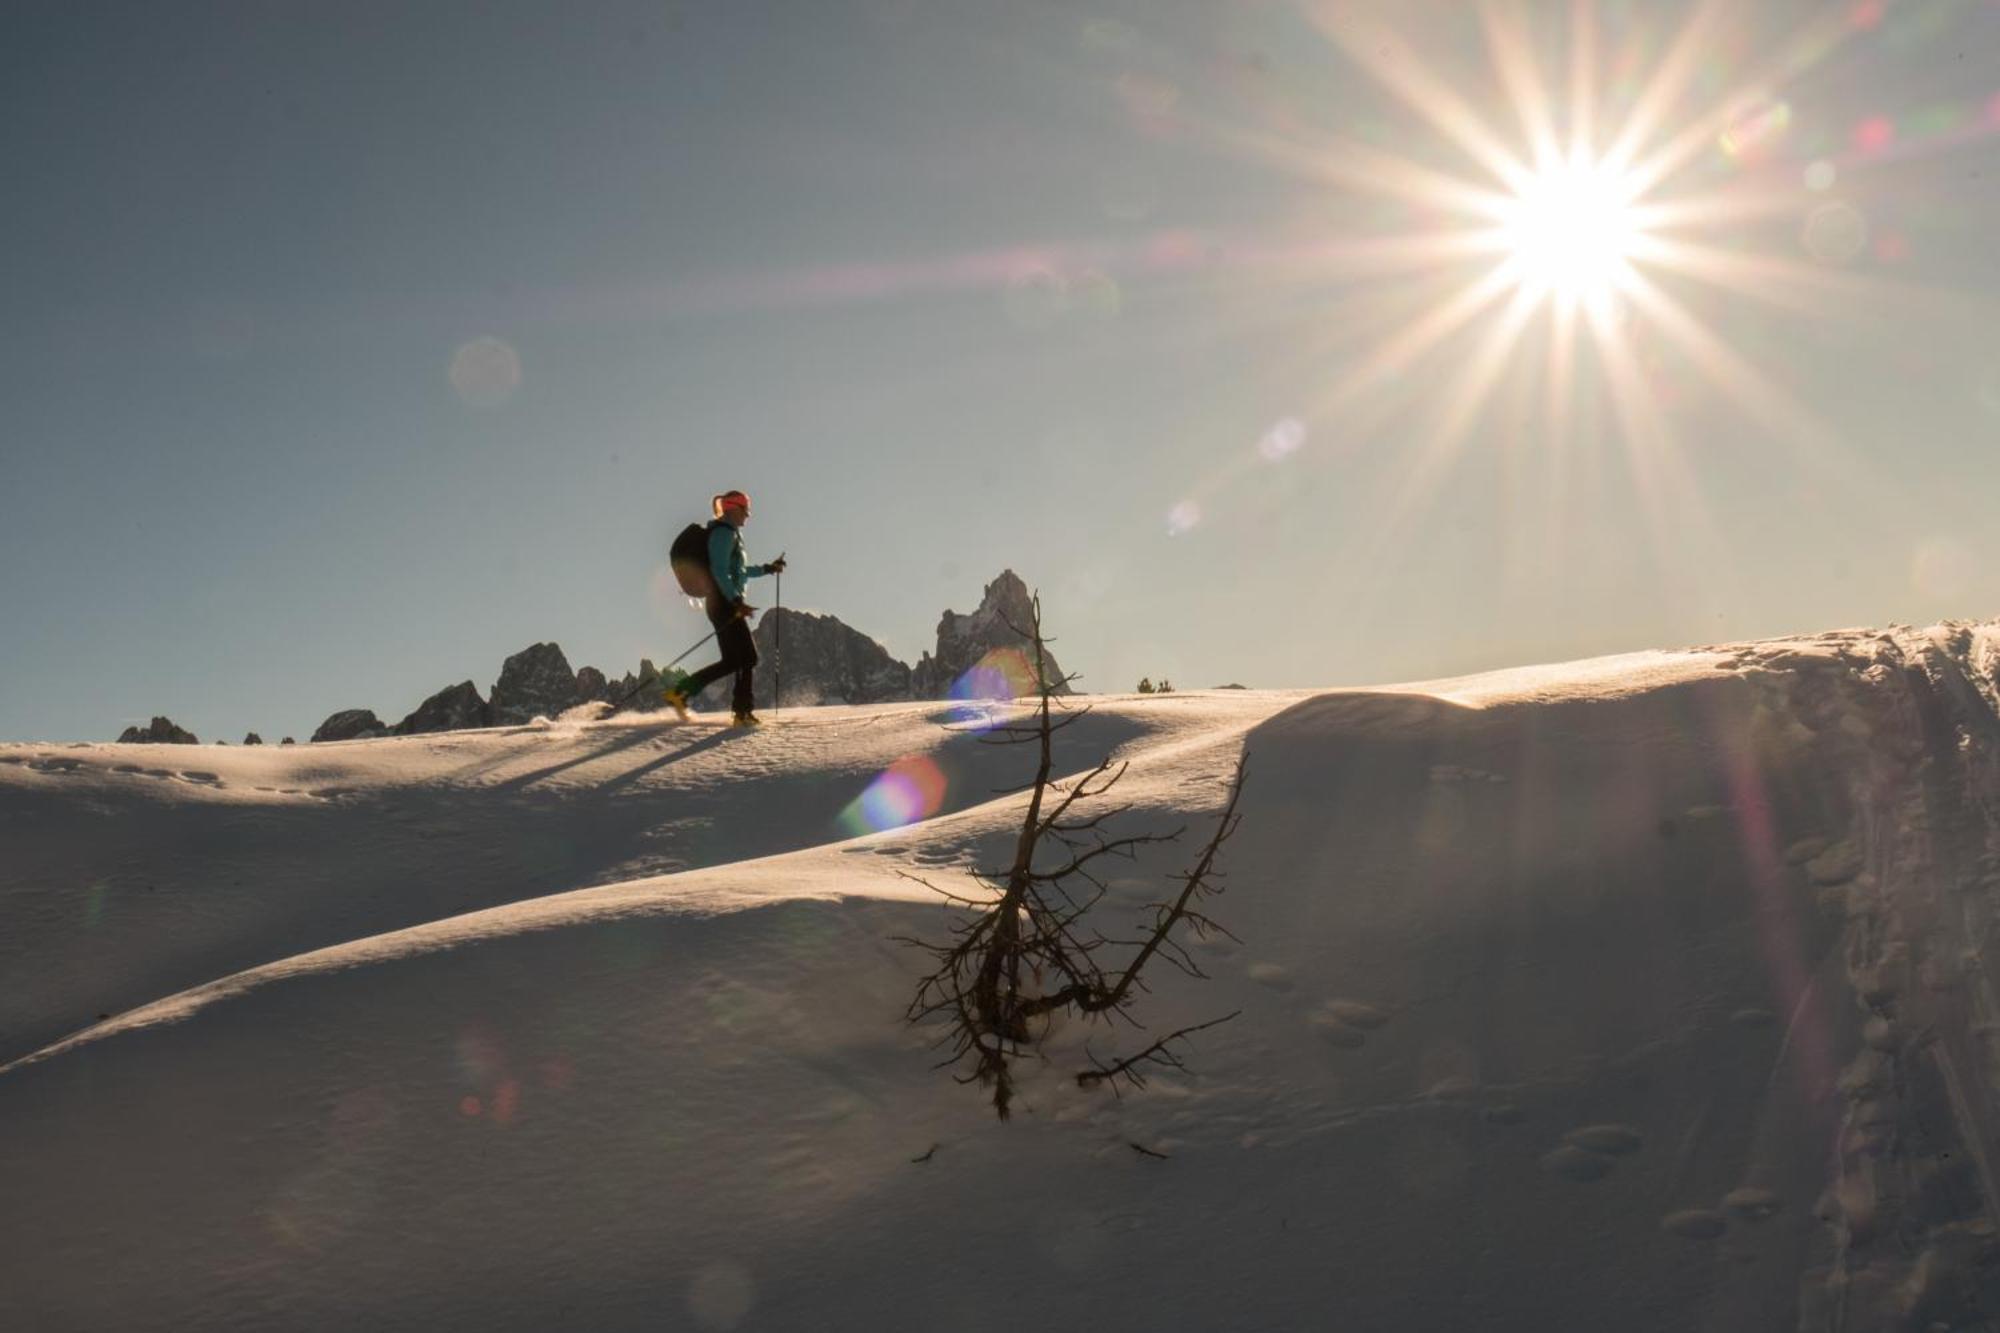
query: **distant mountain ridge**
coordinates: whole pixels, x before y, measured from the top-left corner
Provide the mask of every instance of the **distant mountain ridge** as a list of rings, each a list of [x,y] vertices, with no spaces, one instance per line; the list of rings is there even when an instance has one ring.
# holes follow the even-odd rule
[[[782,608],[763,613],[752,632],[761,659],[753,677],[760,707],[875,703],[924,699],[1021,697],[1035,690],[1032,642],[1024,632],[1033,618],[1032,594],[1018,574],[1007,568],[985,587],[978,607],[968,615],[946,610],[939,621],[935,652],[925,652],[914,667],[895,658],[880,642],[829,614]],[[593,665],[573,669],[559,644],[544,641],[508,657],[486,697],[470,679],[438,690],[395,724],[386,723],[370,708],[343,708],[330,715],[311,735],[312,742],[327,742],[524,724],[590,702],[604,702],[617,711],[656,711],[664,707],[659,671],[649,658],[615,681]],[[196,740],[162,716],[149,729],[128,728],[119,741]],[[693,703],[698,710],[718,710],[729,706],[730,683],[725,680],[704,691]],[[1044,669],[1056,695],[1072,692],[1053,656],[1044,652]],[[711,659],[712,647],[694,655],[693,667]]]
[[[984,588],[979,608],[965,616],[947,609],[939,620],[935,652],[925,652],[913,668],[892,657],[878,641],[829,615],[783,609],[764,613],[752,633],[760,661],[752,677],[759,706],[812,706],[818,704],[858,704],[927,699],[1016,697],[1033,692],[1032,641],[1022,633],[1033,619],[1032,596],[1023,580],[1008,568]],[[708,688],[696,701],[699,707],[718,710],[728,705],[731,684],[726,680]],[[1057,695],[1071,693],[1056,660],[1045,651],[1045,669]]]

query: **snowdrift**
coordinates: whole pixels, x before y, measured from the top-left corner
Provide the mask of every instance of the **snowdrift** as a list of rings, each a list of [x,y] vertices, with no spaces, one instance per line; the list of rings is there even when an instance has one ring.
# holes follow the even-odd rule
[[[1128,828],[1204,827],[1239,751],[1250,771],[1219,916],[1241,939],[1200,946],[1207,983],[1162,975],[1139,1016],[1157,1030],[1243,1009],[1137,1095],[1076,1088],[1085,1052],[1131,1048],[1129,1028],[1058,1029],[1005,1126],[900,1019],[919,961],[889,937],[942,931],[945,912],[911,874],[960,889],[966,860],[997,860],[1020,805],[990,791],[1022,776],[1026,756],[939,729],[935,706],[801,710],[755,736],[630,720],[282,750],[109,746],[0,748],[0,966],[0,1322],[12,1327],[994,1328],[1721,1329],[1997,1327],[1995,1000],[1987,963],[2000,893],[2000,626],[1946,625],[1621,658],[1386,689],[1300,696],[1238,691],[1107,700],[1065,739],[1072,772],[1111,749],[1130,760]],[[855,800],[884,769],[931,764],[924,819],[868,834]],[[1112,883],[1112,906],[1140,911],[1178,861],[1169,847]]]

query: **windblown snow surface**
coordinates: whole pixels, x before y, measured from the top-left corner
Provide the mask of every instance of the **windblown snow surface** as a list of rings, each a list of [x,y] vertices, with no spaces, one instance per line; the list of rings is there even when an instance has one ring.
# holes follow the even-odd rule
[[[292,748],[10,744],[0,763],[0,1328],[177,1329],[1533,1330],[2000,1329],[1995,1165],[2000,1149],[1999,991],[1989,969],[2000,902],[2000,623],[1846,632],[1370,690],[1107,697],[1060,739],[1059,768],[1074,775],[1108,752],[1127,760],[1125,832],[1189,829],[1182,843],[1122,866],[1105,907],[1139,918],[1211,826],[1240,752],[1249,774],[1217,915],[1241,939],[1194,946],[1210,981],[1161,972],[1137,1013],[1152,1034],[1240,1009],[1138,1093],[1078,1088],[1077,1069],[1150,1040],[1127,1025],[1059,1028],[1026,1070],[1017,1118],[997,1124],[983,1092],[934,1069],[933,1033],[901,1021],[923,960],[891,936],[943,936],[951,915],[911,874],[960,892],[1010,845],[1030,755],[941,728],[938,705],[803,709],[754,734],[631,718]],[[939,804],[916,824],[868,834],[850,803],[898,762]]]

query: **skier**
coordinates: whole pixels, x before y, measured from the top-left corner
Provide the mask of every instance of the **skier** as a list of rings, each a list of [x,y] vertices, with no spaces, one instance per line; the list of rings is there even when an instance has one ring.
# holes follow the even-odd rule
[[[733,726],[748,727],[762,725],[753,710],[753,671],[759,659],[748,620],[756,609],[743,600],[747,579],[781,573],[787,567],[783,556],[762,565],[748,565],[739,531],[750,517],[750,497],[738,489],[719,494],[712,498],[713,519],[707,526],[708,571],[714,588],[705,599],[705,611],[715,631],[722,658],[664,692],[667,704],[685,721],[689,701],[709,684],[734,673]]]

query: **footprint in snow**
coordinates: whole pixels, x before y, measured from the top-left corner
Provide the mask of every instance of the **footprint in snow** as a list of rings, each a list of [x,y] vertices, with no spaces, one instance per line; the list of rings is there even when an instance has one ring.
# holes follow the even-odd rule
[[[1389,1020],[1390,1014],[1382,1008],[1363,1002],[1347,999],[1332,999],[1322,1005],[1321,1012],[1352,1027],[1372,1031],[1385,1025]]]
[[[1768,1219],[1779,1210],[1780,1202],[1778,1195],[1773,1191],[1762,1187],[1746,1186],[1732,1191],[1723,1197],[1721,1202],[1723,1211],[1744,1221],[1758,1222]]]
[[[1279,964],[1268,962],[1251,963],[1247,971],[1248,978],[1256,983],[1280,992],[1290,991],[1294,984],[1286,968]]]
[[[1152,880],[1138,877],[1122,877],[1108,881],[1107,886],[1110,898],[1116,902],[1127,904],[1143,904],[1158,897],[1160,890]]]
[[[1864,864],[1861,850],[1853,841],[1846,841],[1833,845],[1812,858],[1806,864],[1807,876],[1812,884],[1824,887],[1832,887],[1849,882],[1858,876]]]
[[[1447,1076],[1433,1084],[1425,1094],[1429,1098],[1439,1100],[1460,1100],[1474,1096],[1479,1092],[1481,1086],[1478,1080],[1470,1075],[1457,1074]]]
[[[196,771],[184,771],[179,775],[187,781],[204,785],[222,785],[219,775],[213,772],[194,770]]]
[[[1671,1234],[1694,1240],[1712,1240],[1720,1237],[1726,1229],[1726,1220],[1722,1214],[1708,1209],[1685,1209],[1666,1214],[1661,1220],[1661,1229]]]
[[[1586,1182],[1601,1179],[1615,1167],[1615,1158],[1636,1153],[1643,1147],[1643,1135],[1632,1126],[1619,1124],[1595,1124],[1570,1130],[1563,1137],[1563,1145],[1542,1157],[1541,1164],[1545,1170],[1572,1180]]]
[[[1596,1124],[1570,1130],[1563,1136],[1564,1144],[1602,1155],[1624,1156],[1638,1153],[1643,1146],[1643,1134],[1633,1126],[1621,1124]]]
[[[1832,840],[1822,835],[1813,835],[1799,839],[1789,845],[1783,856],[1787,864],[1798,866],[1803,865],[1817,857],[1830,846]]]
[[[1613,1158],[1565,1144],[1540,1158],[1541,1167],[1548,1172],[1582,1184],[1602,1179],[1612,1171],[1614,1164]]]
[[[1357,1049],[1365,1045],[1367,1032],[1378,1029],[1388,1022],[1389,1016],[1385,1010],[1359,1001],[1343,999],[1325,1001],[1306,1021],[1327,1044],[1343,1049]]]

